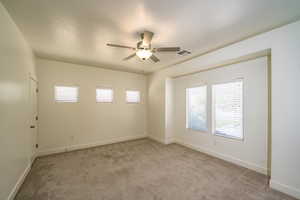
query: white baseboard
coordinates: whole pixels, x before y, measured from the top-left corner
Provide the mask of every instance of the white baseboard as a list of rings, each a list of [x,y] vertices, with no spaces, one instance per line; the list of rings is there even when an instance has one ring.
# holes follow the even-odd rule
[[[35,152],[32,156],[30,162],[31,160],[31,166],[33,164],[35,160],[38,156],[38,152]]]
[[[289,195],[298,199],[300,199],[300,189],[295,188],[281,183],[272,179],[270,181],[270,187],[273,189]]]
[[[7,199],[8,200],[12,200],[14,199],[16,195],[23,183],[29,172],[31,168],[32,163],[29,163],[28,165],[23,172],[19,178],[17,182],[13,188]]]
[[[83,149],[99,146],[110,144],[127,141],[138,139],[145,138],[148,136],[146,135],[137,135],[135,136],[129,136],[118,138],[110,139],[106,140],[102,140],[97,142],[85,144],[80,144],[63,147],[61,147],[45,150],[39,151],[37,155],[39,157],[49,155],[66,152]]]
[[[167,144],[166,143],[163,139],[156,137],[152,135],[148,135],[148,139],[149,138],[163,144]]]
[[[170,144],[175,143],[175,139],[172,137],[168,137],[170,138],[166,138],[165,143],[166,144]]]
[[[175,139],[174,142],[176,143],[187,147],[207,154],[218,158],[235,164],[241,166],[255,171],[259,173],[261,173],[267,175],[268,170],[267,169],[252,163],[247,162],[234,157],[223,154],[213,151],[207,149],[202,147],[189,144],[183,142],[179,140]]]

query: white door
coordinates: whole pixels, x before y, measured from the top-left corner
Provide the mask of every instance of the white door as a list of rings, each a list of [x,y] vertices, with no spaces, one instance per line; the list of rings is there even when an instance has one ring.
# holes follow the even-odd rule
[[[35,79],[30,78],[30,110],[31,108],[30,117],[30,130],[31,146],[30,150],[31,156],[31,161],[33,161],[35,157],[37,145],[37,122],[38,118],[37,111],[37,91],[38,93],[37,86],[37,81],[33,80]]]

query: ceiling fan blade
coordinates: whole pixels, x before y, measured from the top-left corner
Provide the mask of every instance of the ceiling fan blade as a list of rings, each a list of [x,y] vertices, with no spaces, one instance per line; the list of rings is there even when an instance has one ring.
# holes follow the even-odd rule
[[[125,48],[135,50],[135,48],[133,47],[122,45],[112,44],[108,43],[107,46],[114,47]]]
[[[160,52],[175,52],[180,51],[180,47],[163,47],[161,48],[155,48],[155,51]]]
[[[136,53],[129,55],[129,56],[124,58],[123,60],[125,61],[128,60],[132,58],[137,54]]]
[[[148,47],[151,43],[151,41],[153,37],[154,33],[149,31],[144,31],[144,33],[142,33],[142,44],[143,46],[147,46]]]
[[[149,58],[154,62],[156,62],[154,63],[161,61],[155,56],[153,55]]]

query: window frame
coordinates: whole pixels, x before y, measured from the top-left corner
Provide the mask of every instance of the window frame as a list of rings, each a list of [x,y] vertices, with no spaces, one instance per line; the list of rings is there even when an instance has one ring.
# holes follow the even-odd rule
[[[209,85],[206,83],[202,84],[199,84],[188,87],[185,88],[185,93],[186,99],[185,97],[186,109],[185,108],[186,116],[185,118],[186,122],[186,129],[195,132],[208,133],[209,131],[209,125],[208,121],[209,113],[208,104],[209,100],[208,96],[209,92],[208,94]],[[190,120],[189,107],[189,94],[188,90],[191,89],[195,88],[199,88],[200,87],[206,87],[206,104],[205,108],[206,116],[206,128],[202,130],[200,130],[194,129],[190,127],[189,118]]]
[[[141,96],[141,91],[136,89],[126,89],[125,92],[125,102],[128,104],[141,104],[142,98],[141,99],[142,94]],[[128,102],[127,99],[127,93],[128,91],[132,91],[140,93],[139,94],[139,101],[137,102]]]
[[[54,98],[53,98],[55,103],[79,103],[80,101],[80,87],[77,85],[76,84],[72,85],[59,85],[55,84],[54,87]],[[56,87],[66,87],[77,88],[77,101],[57,101],[56,98]]]
[[[241,141],[243,142],[245,139],[245,128],[244,124],[245,118],[245,101],[244,82],[245,84],[244,78],[239,78],[235,79],[221,82],[216,82],[211,84],[211,125],[212,134],[215,136],[230,139]],[[217,133],[216,130],[216,121],[215,114],[216,116],[215,109],[215,100],[213,88],[214,85],[217,85],[230,83],[234,83],[236,82],[242,82],[242,104],[241,109],[242,107],[242,137],[237,137],[225,134]]]
[[[98,86],[97,85],[95,92],[96,96],[95,97],[96,103],[114,103],[114,89],[112,87]],[[112,91],[112,101],[110,102],[105,102],[97,101],[97,89],[108,89]]]

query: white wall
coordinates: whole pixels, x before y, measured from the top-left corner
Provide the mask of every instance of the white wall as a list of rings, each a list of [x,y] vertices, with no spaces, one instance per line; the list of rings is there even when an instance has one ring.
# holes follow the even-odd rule
[[[147,83],[146,76],[138,74],[109,70],[48,60],[37,59],[37,68],[39,80],[38,111],[39,109],[39,131],[38,135],[39,149],[40,154],[45,154],[86,147],[92,145],[97,145],[137,138],[146,136],[147,126],[146,122],[147,92]],[[71,85],[79,86],[79,103],[58,103],[54,101],[54,85],[73,86]],[[95,90],[97,86],[112,87],[114,90],[114,103],[96,103],[95,96]],[[141,91],[141,104],[128,104],[125,100],[125,89],[133,89]]]
[[[173,79],[169,78],[167,78],[165,84],[165,98],[166,102],[165,104],[166,106],[165,111],[166,109],[165,120],[166,124],[165,129],[165,136],[164,140],[160,140],[160,139],[157,141],[162,142],[164,141],[165,144],[169,144],[173,142],[174,140],[174,135],[175,129],[174,125],[175,105],[178,106],[175,104],[174,91],[174,84]],[[152,138],[155,139],[157,138]]]
[[[29,76],[35,77],[34,60],[31,50],[18,29],[1,3],[0,4],[0,22],[1,26],[0,47],[0,132],[0,199],[2,200],[10,198],[13,198],[16,185],[20,183],[25,172],[27,172],[30,167],[31,150],[30,152],[32,137],[29,127],[29,115],[30,111],[29,100]]]
[[[174,79],[174,95],[175,113],[173,125],[174,125],[175,141],[192,147],[227,160],[266,174],[267,172],[267,162],[268,114],[268,100],[267,57],[261,58],[224,67],[203,72]],[[212,133],[212,120],[211,116],[212,110],[212,105],[211,84],[227,82],[236,80],[242,78],[243,80],[243,110],[244,132],[244,140],[231,139],[214,135]],[[198,86],[201,85],[207,85],[207,93],[208,91],[207,101],[208,117],[207,115],[208,128],[208,132],[203,132],[186,129],[186,88]]]
[[[231,45],[185,62],[162,70],[152,74],[149,78],[149,134],[153,137],[163,140],[165,133],[165,79],[168,77],[181,75],[186,73],[193,72],[210,68],[220,65],[234,59],[250,54],[254,54],[267,49],[271,49],[272,53],[272,72],[271,76],[272,82],[271,86],[272,90],[272,143],[271,186],[286,193],[300,198],[300,178],[299,174],[300,164],[299,154],[300,142],[300,136],[297,124],[300,117],[300,95],[299,91],[300,79],[300,42],[299,38],[300,32],[300,21],[285,26]]]

